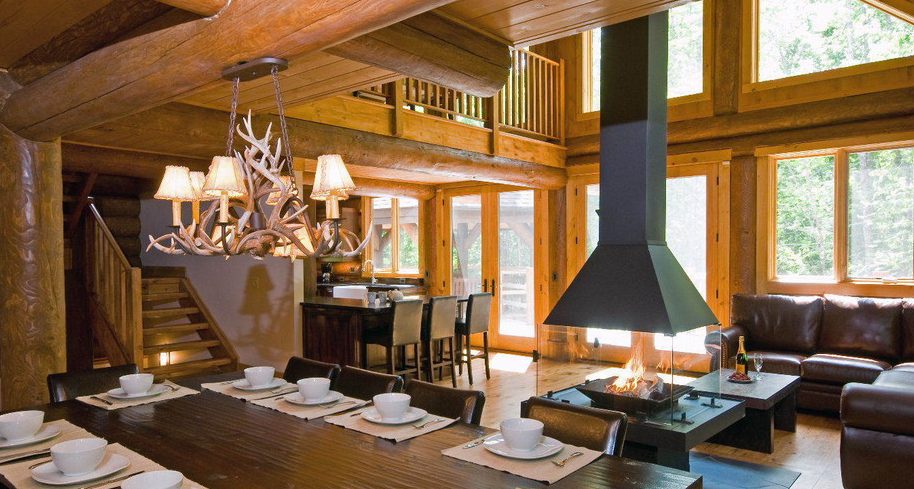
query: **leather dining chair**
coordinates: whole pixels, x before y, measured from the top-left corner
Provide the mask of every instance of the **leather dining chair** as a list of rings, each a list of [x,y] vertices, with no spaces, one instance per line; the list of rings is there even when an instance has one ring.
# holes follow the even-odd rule
[[[403,385],[402,377],[395,375],[390,375],[372,371],[349,366],[343,366],[337,379],[334,390],[352,398],[370,400],[377,394],[395,392],[401,392]]]
[[[362,356],[363,366],[367,368],[367,345],[374,344],[386,347],[386,370],[388,374],[403,374],[414,373],[417,379],[420,375],[419,361],[420,357],[419,347],[421,340],[421,335],[424,301],[416,299],[394,301],[392,307],[392,320],[389,328],[365,331],[362,338]],[[405,354],[407,346],[412,346],[415,354],[416,364],[409,365]],[[403,352],[400,359],[403,368],[398,368],[396,354],[399,349]]]
[[[47,381],[51,402],[60,402],[83,396],[96,394],[119,387],[119,377],[124,375],[135,374],[139,372],[138,367],[133,363],[124,365],[91,370],[60,373],[51,374],[47,376]]]
[[[480,358],[484,359],[486,378],[491,379],[490,372],[488,342],[488,333],[490,321],[492,298],[492,293],[477,293],[469,295],[465,318],[456,322],[456,332],[458,349],[461,353],[458,357],[459,371],[462,376],[464,363],[466,364],[469,384],[473,385],[473,377],[471,363],[473,359]],[[481,333],[483,336],[483,345],[482,352],[473,356],[470,343],[471,335]]]
[[[429,383],[434,381],[434,369],[437,368],[439,372],[438,376],[440,381],[442,375],[442,366],[449,365],[452,386],[456,388],[455,355],[455,344],[454,340],[457,308],[457,296],[444,296],[430,298],[428,317],[422,331],[422,345],[424,352],[424,365]],[[446,343],[448,347],[448,356],[444,357],[444,349]]]
[[[485,402],[485,395],[481,391],[450,388],[416,380],[409,380],[406,384],[404,392],[411,396],[410,405],[423,409],[435,415],[451,418],[456,418],[460,421],[479,425]]]
[[[327,363],[301,357],[293,356],[288,361],[283,374],[283,379],[291,383],[295,383],[300,379],[312,377],[320,377],[330,379],[332,388],[340,372],[340,366],[336,364]]]
[[[544,425],[544,435],[554,438],[562,442],[603,452],[612,456],[621,456],[628,424],[627,415],[621,412],[597,408],[573,405],[538,397],[531,397],[523,407],[522,417],[540,420]]]

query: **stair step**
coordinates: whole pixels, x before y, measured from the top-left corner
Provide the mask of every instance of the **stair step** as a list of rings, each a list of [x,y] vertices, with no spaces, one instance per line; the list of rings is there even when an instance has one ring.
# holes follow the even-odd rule
[[[198,340],[196,341],[190,341],[166,344],[148,346],[144,348],[144,355],[154,355],[165,352],[185,351],[194,350],[201,350],[221,345],[219,340]]]
[[[211,328],[208,323],[189,323],[187,324],[183,324],[162,326],[148,327],[144,328],[144,336],[151,336],[159,334],[187,334],[202,330],[206,330]]]
[[[230,358],[213,358],[209,359],[199,360],[172,364],[164,366],[154,367],[146,369],[146,373],[153,373],[156,377],[167,376],[175,377],[180,376],[190,375],[204,371],[232,364],[233,360]]]
[[[142,298],[144,302],[150,302],[170,300],[176,300],[185,298],[189,297],[189,294],[185,292],[170,292],[168,293],[144,293]]]
[[[144,277],[142,281],[144,285],[161,284],[170,284],[179,283],[183,279],[179,277],[164,277],[146,278]]]
[[[150,310],[143,310],[143,318],[153,319],[173,317],[197,314],[200,312],[198,308],[194,307],[184,307],[180,308],[174,308]]]

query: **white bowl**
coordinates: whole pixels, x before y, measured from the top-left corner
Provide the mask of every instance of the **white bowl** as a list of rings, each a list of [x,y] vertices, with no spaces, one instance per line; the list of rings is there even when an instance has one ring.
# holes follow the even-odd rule
[[[153,374],[143,373],[131,374],[118,377],[120,385],[127,395],[135,395],[144,394],[148,392],[152,386],[154,378]]]
[[[55,466],[67,476],[86,474],[96,469],[103,460],[108,442],[101,438],[81,438],[58,443],[50,448],[52,460]]]
[[[513,418],[502,421],[500,425],[501,434],[509,448],[520,451],[529,451],[534,449],[540,443],[544,427],[543,423],[537,420],[526,418]]]
[[[136,475],[124,481],[121,485],[121,489],[177,489],[181,487],[184,479],[182,472],[167,470],[160,470],[143,473]]]
[[[44,411],[29,410],[25,411],[11,412],[6,414],[0,415],[0,435],[8,441],[21,441],[32,437],[42,428],[44,417]]]
[[[411,399],[411,395],[400,393],[384,393],[373,396],[374,406],[380,415],[383,421],[394,421],[400,419],[405,414],[409,407]]]
[[[275,373],[275,367],[260,366],[255,367],[251,367],[244,369],[244,374],[246,379],[251,387],[265,387],[271,383]]]
[[[301,395],[306,401],[317,401],[323,399],[328,395],[330,387],[330,378],[313,377],[311,378],[304,378],[297,381],[298,388]]]

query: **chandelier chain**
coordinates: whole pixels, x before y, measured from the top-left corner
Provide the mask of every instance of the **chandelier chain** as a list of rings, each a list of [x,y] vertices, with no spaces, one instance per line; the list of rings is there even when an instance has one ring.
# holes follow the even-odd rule
[[[280,121],[281,136],[284,150],[286,156],[284,160],[284,165],[286,165],[292,182],[293,188],[297,188],[293,166],[293,158],[285,114],[280,82],[278,74],[279,71],[277,66],[273,66],[271,72],[276,100],[278,113]]]
[[[237,111],[240,83],[240,78],[236,76],[233,80],[232,91],[232,95],[228,133],[226,151],[226,156],[232,156]]]

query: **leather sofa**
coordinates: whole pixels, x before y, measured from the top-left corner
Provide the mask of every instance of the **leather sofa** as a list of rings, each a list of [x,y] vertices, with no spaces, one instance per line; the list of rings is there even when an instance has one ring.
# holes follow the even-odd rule
[[[883,372],[894,369],[914,371],[914,300],[838,296],[734,295],[732,299],[730,328],[707,335],[705,344],[712,357],[712,365],[731,365],[737,349],[739,336],[746,336],[746,350],[750,355],[758,353],[764,358],[763,371],[801,376],[797,402],[800,408],[838,413],[843,388],[849,382],[872,384]]]
[[[840,453],[842,480],[845,489],[871,489],[912,487],[910,467],[914,466],[914,368],[905,367],[885,372],[879,375],[872,384],[849,383],[844,387],[841,403],[841,419],[843,424]]]

